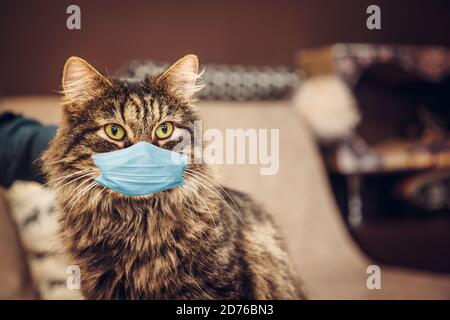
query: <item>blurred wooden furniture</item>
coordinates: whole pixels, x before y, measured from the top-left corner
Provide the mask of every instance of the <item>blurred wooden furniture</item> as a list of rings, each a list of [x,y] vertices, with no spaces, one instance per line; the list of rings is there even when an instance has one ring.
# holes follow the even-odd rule
[[[334,75],[344,80],[357,100],[362,119],[352,136],[321,148],[337,202],[352,235],[364,251],[377,261],[384,263],[439,271],[450,272],[450,180],[448,172],[450,168],[450,50],[444,47],[365,44],[347,44],[343,43],[316,49],[304,50],[297,55],[298,63],[307,78],[323,75]]]

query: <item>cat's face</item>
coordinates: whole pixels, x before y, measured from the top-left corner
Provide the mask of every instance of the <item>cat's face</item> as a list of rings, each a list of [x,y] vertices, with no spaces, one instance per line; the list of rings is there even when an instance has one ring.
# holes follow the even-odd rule
[[[119,198],[125,196],[95,183],[95,178],[100,175],[100,171],[93,162],[92,155],[126,148],[139,142],[144,141],[165,149],[173,150],[175,146],[179,147],[181,142],[192,145],[192,141],[185,138],[194,136],[194,121],[198,120],[197,113],[191,103],[195,92],[200,88],[196,82],[198,76],[198,62],[196,56],[190,55],[181,59],[157,78],[134,81],[105,78],[84,60],[77,58],[70,58],[65,65],[63,78],[64,108],[64,117],[57,134],[43,158],[44,170],[47,174],[51,186],[63,193],[62,197],[68,199],[75,196],[94,202],[99,200],[106,195]],[[204,166],[189,164],[187,171],[202,173]],[[187,153],[188,157],[193,157],[193,151]],[[187,183],[194,184],[193,180],[187,179]],[[169,190],[153,196],[172,192]]]

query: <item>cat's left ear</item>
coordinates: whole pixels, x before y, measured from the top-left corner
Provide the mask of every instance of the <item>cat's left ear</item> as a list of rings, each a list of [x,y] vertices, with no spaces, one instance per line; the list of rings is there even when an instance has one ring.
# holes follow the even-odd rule
[[[162,74],[156,79],[156,83],[163,84],[168,88],[170,92],[180,98],[185,102],[192,102],[195,94],[204,87],[198,81],[202,74],[203,73],[199,73],[199,64],[197,56],[193,54],[190,54],[180,59],[171,66]]]
[[[75,106],[80,106],[86,101],[96,96],[98,91],[112,85],[110,81],[99,73],[97,70],[84,60],[78,57],[71,57],[66,62],[64,67],[62,83],[64,97],[67,104],[71,104]]]

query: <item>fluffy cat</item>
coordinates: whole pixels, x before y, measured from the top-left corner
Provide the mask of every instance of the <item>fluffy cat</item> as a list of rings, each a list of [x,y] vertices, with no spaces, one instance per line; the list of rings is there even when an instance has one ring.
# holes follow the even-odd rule
[[[60,230],[68,255],[81,270],[81,287],[83,295],[89,299],[296,299],[304,297],[290,261],[283,247],[281,238],[270,216],[246,195],[220,186],[206,164],[189,164],[184,175],[186,184],[147,196],[127,197],[94,182],[99,172],[92,160],[91,155],[129,147],[141,140],[172,151],[181,132],[187,130],[193,135],[194,121],[199,119],[193,103],[193,96],[198,89],[198,61],[196,55],[188,55],[178,61],[158,77],[138,81],[106,78],[81,58],[73,57],[66,62],[63,75],[64,115],[56,136],[42,158],[44,171],[51,186],[56,190],[57,202],[61,212],[59,218]],[[162,125],[173,128],[173,135],[160,139],[154,132]],[[104,129],[112,124],[124,134],[117,140]]]

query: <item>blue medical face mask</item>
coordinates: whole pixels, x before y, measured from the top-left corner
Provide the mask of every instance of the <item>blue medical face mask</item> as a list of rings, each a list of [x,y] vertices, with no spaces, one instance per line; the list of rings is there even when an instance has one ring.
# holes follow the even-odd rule
[[[92,156],[94,163],[100,169],[101,175],[95,180],[100,184],[105,186],[113,190],[128,196],[138,196],[147,195],[170,189],[180,185],[184,184],[183,173],[187,165],[187,156],[161,148],[146,142],[139,142],[132,146],[124,149],[103,153],[99,153]]]

